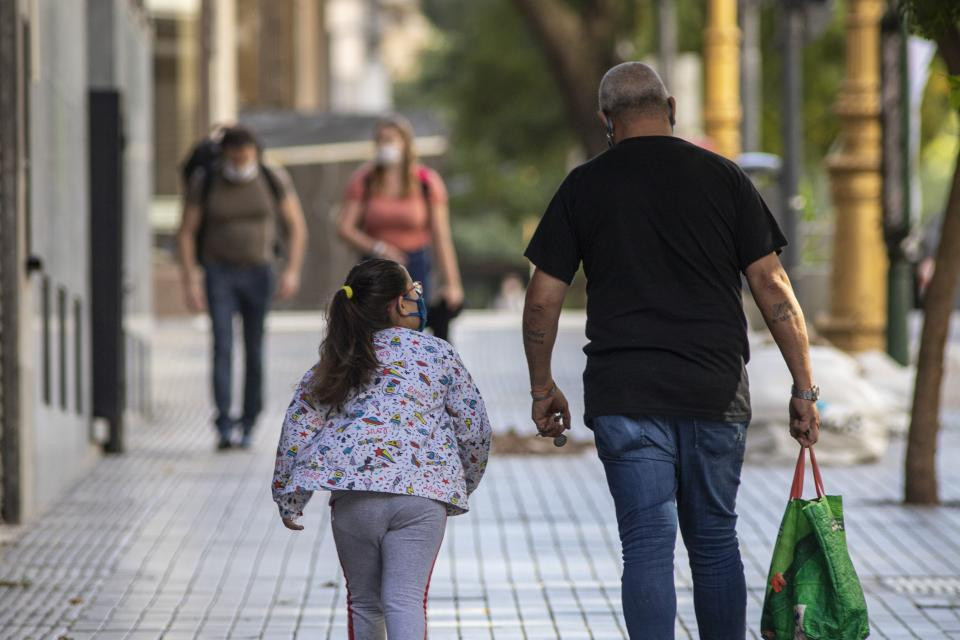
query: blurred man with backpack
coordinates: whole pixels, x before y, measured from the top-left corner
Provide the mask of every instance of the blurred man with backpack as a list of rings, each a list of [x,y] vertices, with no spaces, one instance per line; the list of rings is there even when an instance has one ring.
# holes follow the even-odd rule
[[[209,311],[213,333],[213,390],[217,411],[215,422],[219,438],[218,449],[230,449],[235,425],[240,427],[240,446],[247,447],[263,403],[262,362],[265,319],[274,293],[282,300],[297,294],[306,241],[306,226],[297,195],[285,171],[263,165],[258,142],[250,130],[237,126],[220,129],[196,146],[183,167],[186,195],[178,242],[186,303],[191,312]],[[231,417],[233,323],[235,314],[242,316],[245,363],[243,409],[239,421]]]

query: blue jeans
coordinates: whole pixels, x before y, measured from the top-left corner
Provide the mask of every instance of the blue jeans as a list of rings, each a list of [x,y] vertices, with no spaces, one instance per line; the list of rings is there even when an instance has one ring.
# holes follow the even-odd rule
[[[743,640],[745,636],[746,587],[737,536],[735,505],[743,459],[747,424],[660,417],[601,416],[592,421],[596,444],[615,504],[623,554],[622,602],[629,636],[634,639],[655,640],[673,639],[677,606],[674,579],[674,550],[678,523],[689,557],[694,586],[694,603],[701,640]]]
[[[212,264],[205,264],[206,293],[213,334],[213,369],[212,384],[217,413],[215,423],[221,438],[230,438],[234,420],[230,416],[232,400],[233,318],[238,312],[242,317],[245,360],[245,373],[242,424],[244,435],[249,435],[262,408],[263,400],[263,348],[265,319],[272,299],[274,280],[272,267],[268,265],[242,267]]]
[[[431,291],[432,250],[429,246],[425,248],[417,251],[407,253],[408,261],[406,267],[413,281],[418,281],[422,283],[424,292],[424,297],[429,303]]]

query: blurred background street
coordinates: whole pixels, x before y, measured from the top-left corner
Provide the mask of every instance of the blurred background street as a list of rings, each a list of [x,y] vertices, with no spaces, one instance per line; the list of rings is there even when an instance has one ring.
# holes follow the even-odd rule
[[[782,257],[809,322],[824,431],[818,450],[829,491],[844,494],[851,552],[867,592],[874,635],[880,638],[960,638],[960,397],[960,260],[960,124],[960,45],[960,12],[951,0],[0,0],[0,638],[340,638],[345,636],[344,590],[322,498],[313,502],[300,535],[282,529],[268,490],[280,420],[296,379],[315,361],[326,305],[362,252],[344,240],[342,213],[351,197],[367,204],[366,182],[352,197],[348,186],[375,158],[374,131],[381,116],[401,113],[413,128],[411,151],[439,176],[466,303],[450,334],[486,398],[496,436],[491,465],[469,515],[451,520],[429,601],[433,638],[624,638],[619,595],[620,553],[613,507],[581,412],[586,280],[578,273],[567,298],[553,365],[557,381],[572,401],[574,427],[564,450],[533,436],[519,317],[530,272],[522,252],[555,189],[571,169],[607,148],[596,112],[596,88],[605,69],[624,60],[642,60],[657,68],[677,102],[677,135],[738,162],[759,188],[791,244]],[[235,123],[251,130],[260,146],[258,168],[278,175],[300,205],[308,236],[298,286],[267,318],[264,407],[251,449],[218,452],[211,392],[211,321],[188,307],[182,228],[185,193],[199,181],[183,169],[192,152]],[[786,430],[790,376],[749,294],[744,292],[752,355],[749,370],[754,411],[740,503],[740,529],[750,593],[749,625],[756,639],[765,578],[797,451]],[[686,556],[677,551],[678,637],[697,637]],[[288,246],[265,265],[282,275],[292,262]],[[450,291],[451,273],[436,260],[437,290]],[[242,382],[242,341],[237,330],[234,381]],[[290,242],[290,229],[280,224],[278,247]]]

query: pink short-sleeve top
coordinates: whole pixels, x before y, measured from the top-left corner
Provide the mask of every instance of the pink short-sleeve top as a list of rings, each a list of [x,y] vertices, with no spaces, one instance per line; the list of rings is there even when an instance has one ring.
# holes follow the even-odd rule
[[[393,245],[406,252],[419,251],[431,244],[431,211],[447,202],[446,188],[440,176],[432,169],[422,166],[415,167],[420,184],[427,185],[426,195],[422,187],[412,190],[408,197],[390,197],[379,195],[367,194],[368,178],[372,170],[371,165],[366,165],[354,172],[348,184],[345,195],[346,201],[361,203],[361,229],[375,239]],[[429,197],[429,208],[425,196]]]

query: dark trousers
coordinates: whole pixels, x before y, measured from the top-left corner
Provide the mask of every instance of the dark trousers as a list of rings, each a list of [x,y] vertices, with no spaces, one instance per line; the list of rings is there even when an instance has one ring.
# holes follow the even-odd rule
[[[262,408],[263,400],[263,348],[265,320],[273,294],[274,278],[270,264],[244,267],[210,264],[205,266],[206,293],[213,334],[213,364],[212,387],[217,410],[216,427],[222,438],[230,437],[234,422],[230,415],[232,400],[233,318],[238,312],[242,318],[245,362],[243,412],[240,420],[245,434],[249,434]]]
[[[674,549],[678,525],[688,552],[694,588],[694,606],[701,640],[744,640],[746,633],[746,588],[736,529],[735,503],[743,460],[747,424],[649,416],[601,416],[592,421],[596,445],[615,505],[623,553],[622,601],[630,639],[673,640],[677,608],[674,581]]]

